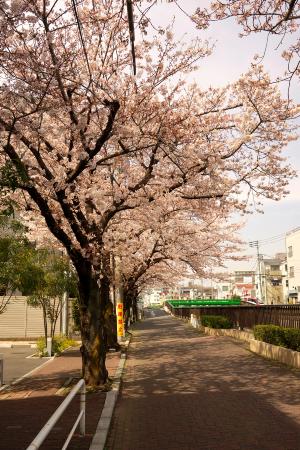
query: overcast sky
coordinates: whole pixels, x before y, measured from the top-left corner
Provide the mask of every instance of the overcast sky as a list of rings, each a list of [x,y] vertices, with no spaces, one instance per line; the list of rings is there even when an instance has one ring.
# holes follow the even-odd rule
[[[210,39],[216,44],[213,54],[202,62],[199,69],[193,76],[195,80],[201,87],[221,86],[233,81],[248,70],[255,54],[263,54],[266,42],[266,34],[260,33],[249,37],[239,38],[238,34],[242,30],[231,20],[215,24],[207,30],[203,31],[197,30],[186,16],[177,8],[175,4],[162,2],[151,10],[151,16],[154,22],[165,26],[175,17],[175,36],[181,39],[185,33],[185,41],[197,36],[206,39]],[[287,231],[300,226],[300,178],[297,178],[290,183],[290,194],[279,202],[266,201],[264,207],[264,214],[253,213],[245,218],[246,222],[241,235],[244,241],[261,240],[261,252],[266,257],[285,250],[284,236]],[[266,69],[275,80],[277,75],[282,75],[285,69],[285,64],[280,55],[284,47],[278,47],[278,39],[273,38],[269,42],[263,62]],[[291,143],[284,153],[296,171],[300,174],[300,141]],[[195,10],[197,6],[205,4],[206,0],[177,1],[186,11],[191,12]],[[255,269],[255,260],[254,256],[248,262],[230,263],[229,268],[233,270],[244,269]],[[295,81],[292,89],[291,94],[296,101],[300,102],[300,95],[297,99],[296,91],[299,87],[299,82]],[[248,255],[255,255],[254,251],[250,248],[244,251]],[[282,86],[283,95],[287,93],[286,87]]]

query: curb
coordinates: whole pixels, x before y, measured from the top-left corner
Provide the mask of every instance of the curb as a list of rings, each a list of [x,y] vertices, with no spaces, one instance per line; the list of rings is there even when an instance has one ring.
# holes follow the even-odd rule
[[[24,346],[32,348],[36,348],[36,343],[35,343],[31,341],[0,341],[0,349],[3,348],[16,348],[22,346]]]
[[[235,329],[215,329],[208,327],[203,327],[204,331],[205,334],[213,336],[219,336],[228,337],[243,341],[249,343],[252,339],[253,341],[253,333],[246,331],[239,330]]]
[[[59,355],[55,354],[53,356],[49,357],[44,357],[47,358],[47,361],[36,367],[22,376],[17,379],[13,381],[9,384],[7,384],[0,386],[0,392],[3,391],[4,391],[18,383],[24,379],[30,376],[41,368],[48,364],[49,363],[55,358]],[[70,346],[62,351],[61,355],[65,352],[67,352],[73,346]],[[31,357],[33,356],[28,356]]]
[[[12,382],[10,384],[6,384],[1,387],[0,388],[0,392],[3,391],[4,391],[20,382],[24,379],[30,376],[37,371],[42,367],[46,365],[52,361],[55,357],[56,356],[53,356],[43,363],[37,367],[30,371],[25,374]]]
[[[253,339],[250,342],[250,351],[254,353],[270,360],[278,362],[294,368],[299,369],[300,367],[300,352],[296,351],[283,347],[257,340]]]
[[[113,413],[120,389],[121,381],[123,373],[126,360],[126,353],[122,353],[121,356],[118,368],[117,368],[111,390],[106,394],[106,398],[102,412],[91,444],[88,450],[103,450],[107,439],[108,434]],[[125,343],[125,348],[128,349],[130,341],[130,337]]]

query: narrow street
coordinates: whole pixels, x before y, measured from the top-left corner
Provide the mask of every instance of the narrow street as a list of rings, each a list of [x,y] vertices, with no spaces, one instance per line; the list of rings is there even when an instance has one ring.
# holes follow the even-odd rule
[[[117,403],[108,440],[105,450],[285,450],[300,450],[300,372],[262,358],[249,352],[245,344],[226,337],[213,337],[203,335],[178,319],[173,318],[159,310],[148,314],[148,318],[135,327],[125,370],[122,392]]]

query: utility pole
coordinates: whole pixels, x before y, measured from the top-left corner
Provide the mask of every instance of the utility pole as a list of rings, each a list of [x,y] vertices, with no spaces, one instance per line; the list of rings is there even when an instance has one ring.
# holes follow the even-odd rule
[[[68,299],[69,297],[68,292],[65,291],[63,294],[62,299],[62,308],[61,312],[62,320],[62,334],[66,336],[68,335],[68,317],[69,313],[68,308]]]
[[[259,297],[261,301],[262,299],[262,291],[261,272],[261,256],[259,252],[259,241],[257,240],[255,241],[253,241],[249,242],[249,246],[252,248],[256,248],[257,250],[257,260],[258,268],[259,286]]]

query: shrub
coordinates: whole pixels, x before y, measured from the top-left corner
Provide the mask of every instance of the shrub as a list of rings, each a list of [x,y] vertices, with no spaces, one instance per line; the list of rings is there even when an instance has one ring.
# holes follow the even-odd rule
[[[52,345],[52,354],[59,354],[63,352],[68,347],[76,345],[75,341],[64,336],[56,336],[53,338]],[[38,352],[41,356],[45,356],[46,354],[45,348],[46,348],[45,338],[41,337],[36,341]]]
[[[282,332],[283,336],[283,338],[284,346],[288,348],[296,351],[300,351],[300,331],[299,329],[289,328],[283,328]]]
[[[227,317],[215,315],[205,315],[201,316],[201,324],[206,327],[221,329],[225,329],[232,328],[232,322]]]
[[[282,326],[268,325],[256,325],[253,330],[255,339],[266,342],[271,344],[288,348],[296,351],[300,351],[300,331],[299,329],[280,327]]]
[[[255,339],[276,345],[282,346],[283,342],[282,338],[281,327],[274,325],[256,325],[253,330],[254,335]]]

